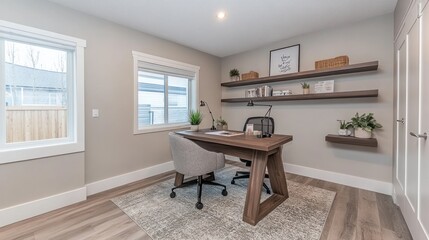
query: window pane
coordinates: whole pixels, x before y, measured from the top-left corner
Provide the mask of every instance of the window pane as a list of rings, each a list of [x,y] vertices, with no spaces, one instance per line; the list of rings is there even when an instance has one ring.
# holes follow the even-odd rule
[[[182,123],[187,122],[188,115],[189,109],[189,80],[186,78],[168,76],[168,123]]]
[[[68,116],[68,97],[67,80],[68,76],[67,67],[67,57],[69,53],[67,51],[38,46],[30,44],[6,40],[3,41],[5,49],[5,84],[6,122],[7,143],[23,142],[47,139],[63,138],[67,137]]]
[[[150,125],[159,124],[164,124],[164,96],[165,92],[164,75],[142,71],[140,70],[138,73],[138,124],[139,128]]]

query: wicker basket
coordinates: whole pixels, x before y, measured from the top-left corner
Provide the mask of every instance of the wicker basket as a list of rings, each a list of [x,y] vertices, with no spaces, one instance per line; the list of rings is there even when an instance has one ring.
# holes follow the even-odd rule
[[[315,69],[317,70],[322,69],[339,67],[349,65],[349,57],[347,56],[341,56],[337,57],[329,59],[317,61],[315,63]]]
[[[258,72],[251,71],[248,73],[243,73],[241,76],[241,80],[245,80],[259,78],[259,76]]]

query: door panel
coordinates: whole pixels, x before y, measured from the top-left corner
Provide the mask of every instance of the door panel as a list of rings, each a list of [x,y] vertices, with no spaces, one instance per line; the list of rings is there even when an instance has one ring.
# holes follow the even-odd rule
[[[421,52],[422,56],[421,85],[421,99],[420,112],[421,116],[420,127],[420,133],[425,133],[429,134],[429,59],[429,8],[426,6],[424,15],[421,16],[421,35],[422,47]],[[420,139],[420,200],[418,217],[425,232],[428,239],[429,237],[429,186],[428,188],[429,180],[429,140]]]
[[[406,84],[407,50],[407,44],[405,40],[401,47],[397,52],[398,64],[397,90],[397,107],[397,120],[400,120],[396,122],[397,130],[397,142],[396,177],[399,184],[401,188],[400,192],[404,193],[405,179],[405,138],[406,134],[405,130],[405,122],[401,122],[406,119]]]
[[[407,102],[406,141],[406,179],[405,194],[409,203],[414,211],[416,211],[418,202],[418,139],[410,135],[409,132],[418,133],[419,119],[419,77],[420,79],[419,69],[420,47],[419,48],[420,38],[419,21],[416,21],[409,33],[407,45],[408,51],[408,58],[407,65],[408,69],[407,84]]]

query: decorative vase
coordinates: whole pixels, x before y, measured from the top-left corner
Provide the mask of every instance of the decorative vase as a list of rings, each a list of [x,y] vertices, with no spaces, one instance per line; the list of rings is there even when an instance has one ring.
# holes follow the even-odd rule
[[[191,126],[190,130],[193,131],[198,131],[199,129],[199,125],[191,125]]]
[[[339,129],[338,131],[338,135],[343,136],[349,136],[351,135],[351,131],[348,129]]]
[[[303,94],[309,94],[310,93],[310,89],[308,88],[303,88]]]
[[[371,138],[372,134],[372,131],[369,132],[361,128],[356,128],[354,132],[355,136],[355,137],[360,138]]]

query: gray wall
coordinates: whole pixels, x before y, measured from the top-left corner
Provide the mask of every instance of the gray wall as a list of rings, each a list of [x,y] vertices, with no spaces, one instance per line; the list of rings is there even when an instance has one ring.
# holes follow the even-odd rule
[[[394,15],[395,13],[394,24],[394,32],[395,38],[399,33],[399,31],[401,27],[407,12],[412,3],[416,1],[414,0],[398,0],[397,4],[395,8]]]
[[[350,25],[313,33],[289,39],[240,54],[222,59],[222,82],[229,81],[228,73],[231,68],[238,68],[242,73],[252,70],[259,72],[260,77],[268,76],[269,70],[269,54],[270,50],[301,43],[301,71],[314,69],[314,61],[344,55],[349,55],[351,64],[379,60],[379,71],[370,73],[356,74],[322,78],[324,80],[335,80],[335,91],[345,91],[375,89],[379,89],[379,97],[375,99],[350,99],[272,102],[273,106],[272,114],[276,122],[276,133],[291,134],[294,138],[293,142],[286,144],[283,153],[284,162],[307,167],[367,178],[391,183],[392,177],[392,137],[393,125],[392,121],[393,97],[393,13],[380,17]],[[325,142],[324,138],[326,134],[337,132],[338,126],[337,119],[349,119],[356,113],[374,112],[376,120],[385,126],[381,131],[377,131],[375,135],[379,143],[379,148],[372,148],[344,145],[336,145]],[[263,115],[267,111],[267,107],[245,107],[245,103],[238,104],[222,103],[222,117],[228,121],[230,129],[242,129],[245,119],[250,116]],[[246,89],[253,86],[246,86],[235,88],[222,88],[222,98],[237,97],[243,97]],[[292,82],[273,84],[274,89],[290,89],[295,93],[301,93],[300,80]],[[321,79],[308,79],[313,92],[314,83]]]
[[[214,115],[219,116],[221,111],[220,98],[221,94],[220,79],[220,59],[216,57],[167,41],[71,10],[46,1],[36,0],[0,0],[0,19],[80,38],[87,40],[87,47],[85,51],[85,74],[86,152],[81,153],[0,165],[0,209],[6,207],[82,187],[86,184],[107,178],[166,162],[171,160],[168,143],[167,132],[133,135],[133,63],[131,51],[134,50],[200,66],[199,97],[209,102]],[[100,118],[96,119],[91,117],[91,108],[100,108]],[[202,125],[207,126],[211,124],[207,116]],[[205,108],[202,112],[208,114]]]

